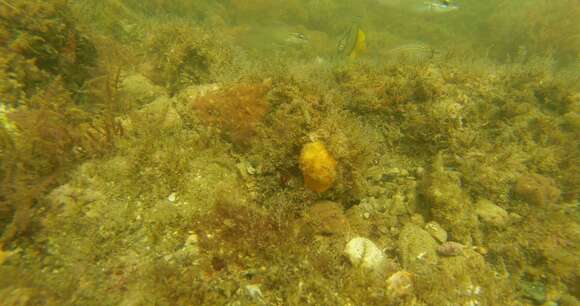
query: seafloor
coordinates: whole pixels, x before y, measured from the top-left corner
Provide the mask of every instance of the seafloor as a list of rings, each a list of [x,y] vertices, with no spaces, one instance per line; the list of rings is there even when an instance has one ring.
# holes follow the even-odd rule
[[[1,0],[0,15],[0,306],[33,305],[454,305],[579,305],[580,232],[578,206],[580,190],[580,8],[575,0],[495,1],[457,1],[438,10],[424,10],[424,1],[225,0],[219,1],[126,1]]]

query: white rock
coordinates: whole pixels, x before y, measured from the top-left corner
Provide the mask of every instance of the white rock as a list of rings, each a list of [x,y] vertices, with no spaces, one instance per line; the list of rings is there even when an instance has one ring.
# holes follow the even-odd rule
[[[385,262],[386,258],[383,252],[370,240],[366,238],[362,237],[355,237],[348,242],[346,246],[344,251],[351,263],[355,266],[376,271],[380,270],[383,266]]]

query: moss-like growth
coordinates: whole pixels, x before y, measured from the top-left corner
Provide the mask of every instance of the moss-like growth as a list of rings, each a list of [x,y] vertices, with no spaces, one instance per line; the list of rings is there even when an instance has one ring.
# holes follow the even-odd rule
[[[152,25],[150,31],[156,34],[147,37],[145,43],[147,51],[147,57],[152,65],[146,72],[146,76],[156,83],[167,87],[172,94],[190,85],[212,83],[225,76],[231,71],[235,71],[234,52],[233,47],[228,44],[226,38],[216,39],[216,35],[221,34],[198,27],[186,22],[168,22],[170,23],[156,24]]]
[[[520,5],[501,1],[507,10],[491,10],[497,2],[465,2],[455,11],[442,14],[412,6],[408,1],[366,1],[348,4],[330,1],[290,1],[273,6],[271,1],[112,1],[1,1],[0,93],[7,98],[0,107],[0,302],[23,305],[184,305],[259,304],[322,305],[435,305],[458,304],[514,305],[535,302],[573,304],[578,294],[577,196],[580,192],[578,155],[579,82],[571,69],[557,70],[572,60],[575,39],[565,24],[578,10],[562,10],[570,1],[554,4],[539,0]],[[324,143],[326,154],[336,161],[331,188],[319,193],[307,189],[298,156],[306,143]],[[359,22],[368,39],[368,52],[353,61],[334,56],[342,32]],[[382,268],[370,274],[344,254],[346,244],[355,236],[374,243]],[[492,37],[481,32],[491,22],[499,35]],[[505,35],[509,29],[519,31],[514,40]],[[542,55],[553,46],[552,57]],[[300,48],[290,46],[299,37]]]
[[[542,206],[554,204],[560,197],[561,192],[555,185],[554,181],[551,179],[538,174],[530,174],[524,175],[518,178],[514,187],[514,193],[526,201],[530,204],[535,205]]]
[[[271,85],[266,81],[262,83],[250,84],[241,84],[208,93],[191,102],[192,111],[196,113],[197,117],[204,122],[204,123],[222,130],[227,138],[234,143],[240,146],[246,146],[252,142],[252,137],[255,136],[258,125],[262,124],[264,118],[270,107],[266,97]]]
[[[429,210],[435,220],[439,222],[443,227],[449,231],[453,240],[465,242],[471,242],[473,238],[472,233],[475,227],[476,218],[474,212],[471,208],[473,205],[469,197],[460,187],[460,179],[456,173],[445,169],[443,162],[443,155],[439,154],[435,159],[430,173],[427,175],[422,183],[421,190],[429,206]]]

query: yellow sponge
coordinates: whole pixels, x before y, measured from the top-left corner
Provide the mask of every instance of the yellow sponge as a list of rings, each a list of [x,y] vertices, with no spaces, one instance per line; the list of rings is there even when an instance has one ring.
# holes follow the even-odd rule
[[[299,161],[304,178],[304,182],[306,187],[316,192],[323,192],[330,188],[336,177],[336,161],[329,153],[321,142],[312,142],[303,146]]]

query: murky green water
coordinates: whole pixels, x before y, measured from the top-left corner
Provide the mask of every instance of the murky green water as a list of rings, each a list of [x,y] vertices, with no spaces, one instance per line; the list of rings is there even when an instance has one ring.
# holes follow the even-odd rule
[[[79,1],[2,0],[0,8],[0,305],[555,305],[578,305],[580,238],[578,203],[580,188],[580,7],[576,0],[482,1],[429,1],[231,0],[213,1],[129,0]]]

